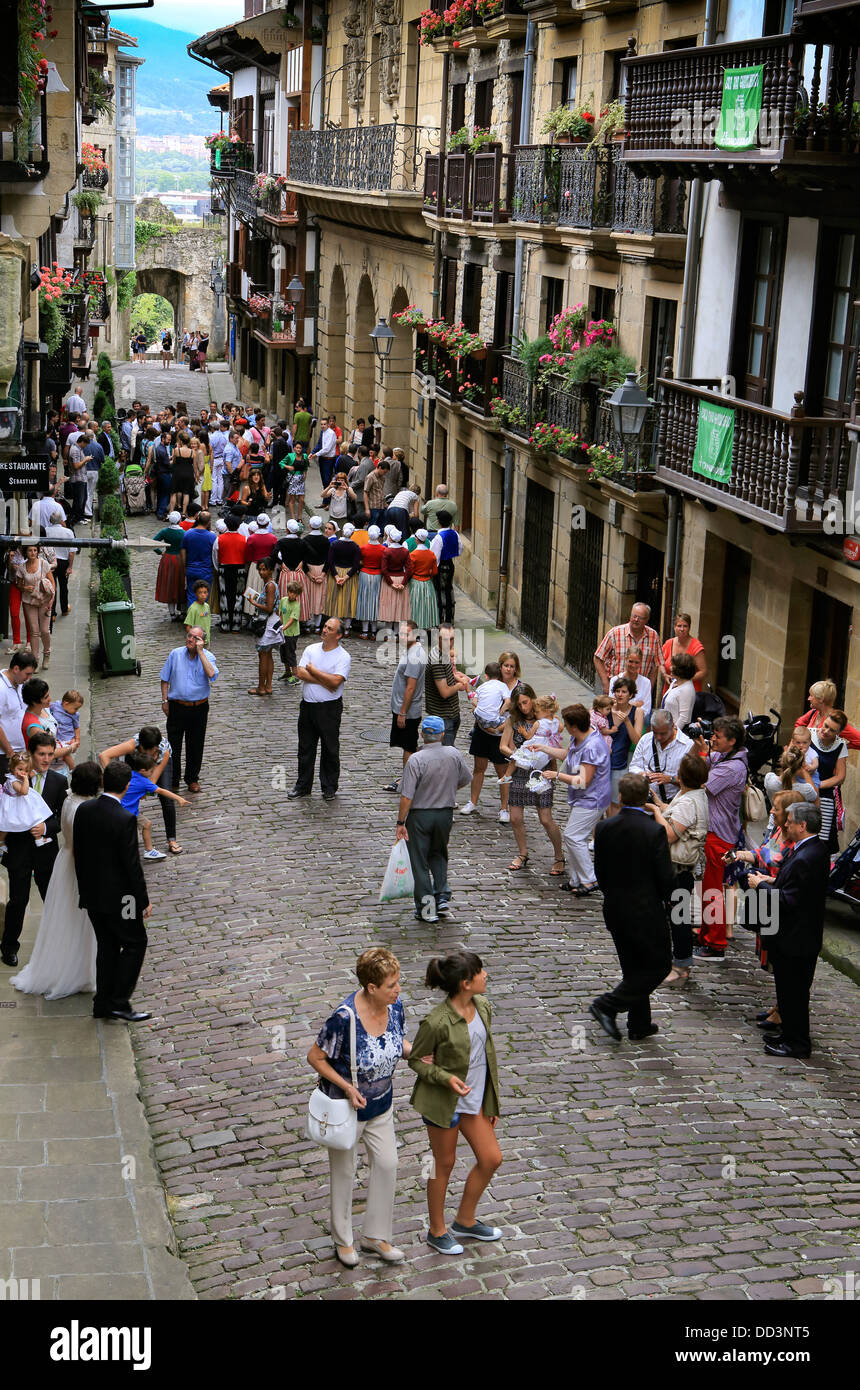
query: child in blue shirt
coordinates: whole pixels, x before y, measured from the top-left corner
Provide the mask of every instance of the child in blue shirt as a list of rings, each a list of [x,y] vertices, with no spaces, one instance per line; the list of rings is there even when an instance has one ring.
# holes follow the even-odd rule
[[[68,778],[74,766],[74,754],[80,747],[80,723],[79,712],[84,703],[83,696],[76,690],[68,690],[59,701],[52,702],[49,707],[57,726],[57,755],[52,764],[53,770]]]
[[[166,859],[166,855],[153,847],[150,821],[140,814],[140,804],[143,797],[152,794],[157,794],[177,802],[179,806],[186,807],[191,803],[171,791],[156,786],[154,778],[157,768],[156,760],[150,755],[136,750],[126,756],[125,761],[132,770],[131,780],[121,800],[121,804],[137,817],[144,844],[143,858],[150,861]]]

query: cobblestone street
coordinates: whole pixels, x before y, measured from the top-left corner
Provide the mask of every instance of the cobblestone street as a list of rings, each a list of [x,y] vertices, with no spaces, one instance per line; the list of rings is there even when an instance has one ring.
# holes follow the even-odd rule
[[[411,904],[379,906],[376,899],[393,833],[397,799],[382,791],[400,757],[387,747],[390,671],[367,644],[354,641],[342,732],[342,780],[337,800],[286,801],[294,777],[298,692],[280,682],[270,706],[245,694],[257,668],[251,637],[212,635],[221,674],[213,697],[199,797],[179,815],[184,857],[147,868],[154,908],[147,959],[135,1001],[155,1016],[133,1032],[142,1091],[182,1255],[201,1298],[623,1298],[764,1299],[821,1297],[823,1279],[860,1269],[860,1178],[856,1140],[858,1057],[855,984],[821,961],[813,993],[814,1057],[807,1063],[766,1058],[752,1018],[771,998],[772,982],[757,966],[750,938],[735,939],[725,968],[700,967],[686,992],[656,995],[658,1037],[644,1044],[612,1043],[585,1017],[588,1002],[618,971],[599,908],[574,905],[549,876],[551,847],[527,817],[532,859],[524,874],[507,872],[515,842],[487,783],[478,817],[456,818],[451,845],[455,912],[439,928],[414,922]],[[433,1001],[421,984],[428,955],[462,943],[482,954],[489,971],[502,1083],[502,1167],[480,1210],[506,1232],[502,1242],[449,1260],[428,1251],[421,1163],[427,1149],[424,1126],[408,1105],[411,1075],[404,1066],[395,1082],[400,1165],[394,1240],[407,1251],[407,1264],[392,1268],[367,1255],[353,1272],[336,1264],[327,1230],[327,1161],[303,1136],[311,1075],[304,1056],[324,1017],[352,987],[354,958],[372,942],[390,946],[400,958],[410,1033]],[[160,722],[158,668],[182,632],[153,601],[156,557],[133,561],[136,626],[144,677],[95,683],[93,719],[96,746],[104,747],[143,722]],[[131,533],[156,529],[148,518],[130,522]],[[461,1184],[465,1163],[460,1159],[451,1185]]]

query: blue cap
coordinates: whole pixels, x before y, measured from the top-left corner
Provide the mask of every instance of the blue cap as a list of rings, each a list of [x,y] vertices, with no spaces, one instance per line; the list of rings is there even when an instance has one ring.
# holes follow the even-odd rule
[[[421,725],[422,732],[440,733],[444,733],[445,729],[444,720],[440,717],[431,715],[424,718]]]

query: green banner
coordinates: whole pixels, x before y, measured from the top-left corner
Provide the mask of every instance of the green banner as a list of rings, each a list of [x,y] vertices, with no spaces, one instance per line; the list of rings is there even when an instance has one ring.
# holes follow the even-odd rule
[[[697,435],[691,471],[716,482],[731,483],[735,412],[733,408],[702,402],[699,407]]]
[[[715,144],[718,148],[729,151],[741,151],[755,148],[763,94],[763,65],[742,68],[726,68],[724,72],[720,117],[715,136]]]

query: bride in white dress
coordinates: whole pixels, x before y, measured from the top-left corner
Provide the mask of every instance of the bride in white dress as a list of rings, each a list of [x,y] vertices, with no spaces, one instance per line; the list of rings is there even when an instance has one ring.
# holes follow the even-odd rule
[[[97,764],[85,763],[74,768],[71,777],[72,790],[64,800],[61,813],[61,827],[64,843],[56,858],[43,908],[41,921],[30,960],[21,972],[11,978],[12,985],[21,992],[42,995],[50,1001],[81,992],[94,992],[96,983],[96,939],[88,913],[78,907],[78,888],[73,857],[73,821],[78,808],[83,802],[100,791],[101,772]]]

